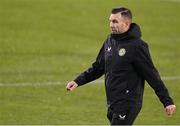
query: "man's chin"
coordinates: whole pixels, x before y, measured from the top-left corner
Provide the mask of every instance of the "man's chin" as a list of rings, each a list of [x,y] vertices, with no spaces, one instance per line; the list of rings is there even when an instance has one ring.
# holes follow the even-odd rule
[[[119,34],[119,32],[113,31],[111,31],[111,34]]]
[[[117,34],[117,31],[111,31],[111,34]]]

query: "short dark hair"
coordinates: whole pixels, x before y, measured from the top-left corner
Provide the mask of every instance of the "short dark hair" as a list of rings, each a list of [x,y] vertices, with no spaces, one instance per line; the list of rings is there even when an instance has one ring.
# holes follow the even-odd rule
[[[132,15],[131,10],[124,7],[120,7],[118,8],[113,8],[111,12],[113,14],[121,13],[121,15],[130,19],[132,19]]]

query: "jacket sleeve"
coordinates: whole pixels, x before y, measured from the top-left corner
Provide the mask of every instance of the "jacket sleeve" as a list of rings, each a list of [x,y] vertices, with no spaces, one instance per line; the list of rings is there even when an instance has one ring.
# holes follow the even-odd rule
[[[104,56],[104,46],[103,44],[102,48],[101,48],[99,53],[97,57],[95,62],[93,63],[91,67],[84,72],[82,73],[74,80],[78,85],[79,86],[83,85],[94,80],[99,78],[100,77],[104,74],[105,65]]]
[[[143,77],[154,90],[156,94],[157,95],[164,106],[165,107],[169,105],[174,104],[173,101],[169,95],[168,91],[160,77],[160,76],[158,72],[153,64],[149,51],[148,46],[146,43],[143,43],[143,44],[136,46],[135,52],[134,63],[136,69]]]

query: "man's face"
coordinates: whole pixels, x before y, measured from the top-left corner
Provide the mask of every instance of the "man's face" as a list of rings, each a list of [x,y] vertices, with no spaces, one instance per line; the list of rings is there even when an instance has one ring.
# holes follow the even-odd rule
[[[114,34],[123,33],[127,31],[129,27],[127,24],[127,21],[123,18],[125,17],[122,17],[120,13],[116,13],[118,14],[111,14],[109,19],[110,23],[110,29],[112,34]]]

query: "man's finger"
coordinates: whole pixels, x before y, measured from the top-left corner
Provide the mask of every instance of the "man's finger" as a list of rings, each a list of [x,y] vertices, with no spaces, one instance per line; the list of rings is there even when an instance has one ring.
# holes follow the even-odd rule
[[[72,92],[76,87],[75,85],[72,85],[73,86],[70,88]]]
[[[66,89],[68,90],[66,91],[72,91],[73,85],[69,85]]]
[[[172,115],[173,113],[174,115],[176,108],[171,108]]]

